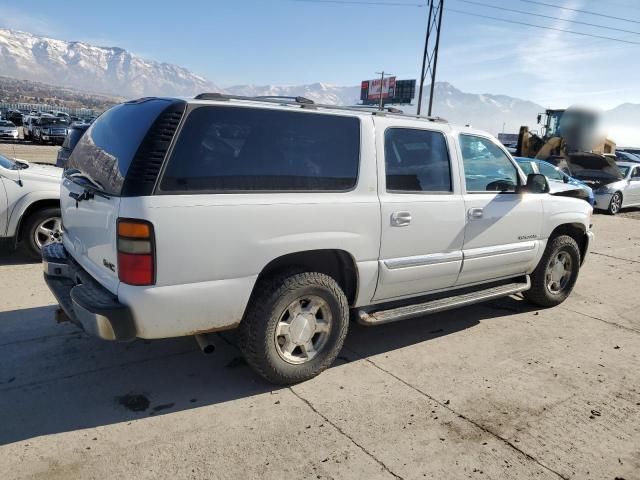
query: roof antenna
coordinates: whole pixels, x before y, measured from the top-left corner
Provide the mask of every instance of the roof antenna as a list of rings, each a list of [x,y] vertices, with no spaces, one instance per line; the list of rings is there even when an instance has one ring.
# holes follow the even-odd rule
[[[17,158],[15,148],[15,144],[13,143],[12,142],[13,158],[17,165],[17,174],[18,178],[17,183],[20,187],[23,187],[23,183],[21,179],[20,171],[22,168],[19,162],[17,162]]]

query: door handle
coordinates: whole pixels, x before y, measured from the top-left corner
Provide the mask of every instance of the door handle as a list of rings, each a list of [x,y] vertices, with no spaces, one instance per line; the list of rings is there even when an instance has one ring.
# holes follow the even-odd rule
[[[410,212],[405,211],[396,212],[392,213],[391,218],[391,226],[402,227],[407,226],[411,223],[412,217]]]
[[[483,209],[481,208],[470,208],[468,211],[468,217],[470,220],[479,219],[483,218]]]

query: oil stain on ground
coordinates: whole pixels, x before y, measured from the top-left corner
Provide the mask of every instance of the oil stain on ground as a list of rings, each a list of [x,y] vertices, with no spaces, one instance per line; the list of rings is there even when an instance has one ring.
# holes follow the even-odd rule
[[[117,402],[121,405],[130,410],[134,412],[142,412],[148,409],[150,404],[150,400],[143,394],[138,394],[130,393],[122,396],[116,397]]]

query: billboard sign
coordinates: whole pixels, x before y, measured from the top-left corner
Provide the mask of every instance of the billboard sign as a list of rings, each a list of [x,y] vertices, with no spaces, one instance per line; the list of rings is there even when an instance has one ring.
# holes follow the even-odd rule
[[[367,80],[361,82],[361,100],[364,105],[371,105],[378,104],[380,100],[380,94],[384,104],[410,104],[415,96],[416,84],[416,80],[396,80],[396,77],[388,77],[382,83],[381,79]]]
[[[381,79],[370,80],[362,82],[363,89],[367,83],[367,99],[371,101],[374,100],[380,100],[381,96],[385,99],[394,97],[396,77],[388,77],[383,80]]]

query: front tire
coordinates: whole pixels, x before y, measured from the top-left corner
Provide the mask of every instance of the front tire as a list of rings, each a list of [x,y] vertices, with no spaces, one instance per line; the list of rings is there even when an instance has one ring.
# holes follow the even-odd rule
[[[619,213],[622,207],[622,194],[619,192],[615,192],[611,199],[607,212],[610,215],[614,216]]]
[[[270,382],[283,385],[297,383],[313,378],[330,366],[341,350],[348,330],[349,308],[345,294],[333,278],[325,274],[314,272],[290,273],[263,280],[256,288],[239,329],[239,344],[248,364],[263,377]]]
[[[523,292],[523,296],[531,303],[544,307],[552,307],[561,304],[571,292],[577,280],[580,266],[581,256],[578,245],[574,238],[567,235],[560,235],[550,239],[543,255],[531,277],[531,286],[530,290]]]
[[[62,239],[61,214],[60,208],[43,208],[32,213],[25,221],[23,239],[27,254],[34,259],[41,259],[41,249],[45,246],[51,243],[60,243]]]

